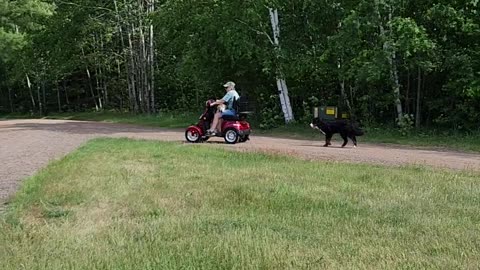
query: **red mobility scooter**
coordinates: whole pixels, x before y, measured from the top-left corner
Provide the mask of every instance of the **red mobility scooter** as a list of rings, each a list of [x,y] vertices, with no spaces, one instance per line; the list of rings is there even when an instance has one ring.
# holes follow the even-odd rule
[[[235,100],[233,104],[233,108],[237,113],[233,116],[223,116],[222,119],[223,119],[220,132],[214,135],[216,137],[223,137],[227,144],[234,144],[248,141],[251,131],[250,125],[246,120],[247,117],[251,112],[241,110],[245,107],[241,105],[247,103],[241,97],[239,100]],[[207,141],[211,136],[207,136],[207,130],[209,129],[214,117],[214,115],[217,110],[217,106],[209,106],[216,101],[211,99],[206,102],[206,107],[205,111],[201,116],[198,123],[187,128],[185,135],[187,141],[191,143],[198,143]]]

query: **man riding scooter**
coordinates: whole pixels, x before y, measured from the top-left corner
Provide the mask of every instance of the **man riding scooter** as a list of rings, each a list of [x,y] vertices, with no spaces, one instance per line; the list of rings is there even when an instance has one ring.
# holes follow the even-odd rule
[[[227,82],[224,86],[227,93],[221,100],[209,100],[205,103],[206,109],[199,119],[198,124],[193,124],[186,129],[185,134],[186,140],[191,143],[198,143],[207,141],[210,137],[223,137],[228,145],[229,144],[243,143],[248,141],[251,131],[250,124],[246,121],[247,115],[251,113],[250,111],[246,110],[246,101],[241,99],[238,93],[235,89],[235,83],[231,82]]]
[[[217,112],[215,113],[213,121],[209,130],[207,130],[207,136],[215,136],[221,129],[221,118],[224,116],[232,116],[237,115],[233,108],[234,101],[239,99],[240,97],[238,93],[235,89],[235,83],[229,80],[224,86],[226,94],[223,98],[214,102],[209,105],[211,106],[226,105],[226,108],[222,108],[222,106],[218,106]]]

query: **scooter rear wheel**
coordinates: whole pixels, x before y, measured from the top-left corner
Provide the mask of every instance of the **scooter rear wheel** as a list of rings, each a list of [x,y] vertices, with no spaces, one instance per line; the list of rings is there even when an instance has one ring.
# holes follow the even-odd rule
[[[225,131],[224,138],[226,143],[229,144],[234,144],[238,142],[239,140],[239,136],[238,132],[234,129],[229,129]]]

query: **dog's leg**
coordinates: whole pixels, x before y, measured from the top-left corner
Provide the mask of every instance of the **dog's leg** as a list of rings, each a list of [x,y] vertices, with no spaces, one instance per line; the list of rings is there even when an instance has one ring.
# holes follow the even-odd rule
[[[331,140],[333,136],[333,134],[326,134],[326,142],[324,146],[325,147],[327,147],[331,145]]]
[[[344,141],[343,145],[342,146],[343,149],[348,143],[348,138],[346,134],[340,133],[342,134],[340,134],[342,138]]]
[[[356,136],[354,134],[349,134],[348,137],[349,138],[351,139],[354,145],[354,149],[355,148],[357,147],[357,143]]]
[[[357,147],[357,143],[356,136],[354,135],[352,135],[351,139],[352,139],[354,146],[355,149]]]

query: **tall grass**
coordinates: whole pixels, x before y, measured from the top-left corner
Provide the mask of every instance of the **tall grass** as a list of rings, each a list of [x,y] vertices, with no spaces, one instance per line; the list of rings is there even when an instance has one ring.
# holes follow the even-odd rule
[[[465,172],[435,171],[412,167],[400,168],[302,161],[292,158],[250,153],[240,153],[202,146],[99,138],[59,162],[55,162],[35,176],[27,180],[12,202],[0,225],[0,260],[2,269],[343,269],[474,269],[480,265],[480,242],[479,225],[480,190],[479,175]]]

